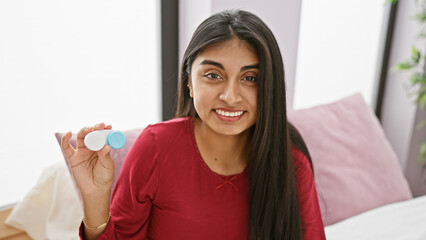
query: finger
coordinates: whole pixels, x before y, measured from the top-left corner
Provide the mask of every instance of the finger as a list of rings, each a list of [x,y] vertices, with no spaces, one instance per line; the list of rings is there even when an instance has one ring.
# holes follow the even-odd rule
[[[98,158],[100,162],[100,163],[104,168],[111,169],[114,167],[113,162],[111,158],[110,153],[111,148],[109,145],[105,145],[102,149],[98,151]]]
[[[89,133],[93,131],[94,131],[94,127],[87,127],[83,128],[78,132],[77,137],[77,149],[80,148],[84,148],[86,147],[84,143],[84,137]]]
[[[106,144],[102,149],[98,151],[98,157],[101,159],[106,157],[110,152],[111,148],[110,146]]]
[[[99,123],[95,125],[95,130],[104,130],[105,128],[105,123]]]
[[[95,130],[111,130],[112,128],[112,126],[111,125],[107,125],[104,123],[99,123],[94,126]]]
[[[68,159],[74,154],[75,150],[71,144],[70,145],[70,140],[72,136],[72,134],[71,132],[67,132],[66,134],[62,136],[61,141],[61,147],[64,154],[67,159]]]
[[[105,126],[105,124],[103,123],[99,123],[95,125],[94,128],[96,130],[104,130]]]

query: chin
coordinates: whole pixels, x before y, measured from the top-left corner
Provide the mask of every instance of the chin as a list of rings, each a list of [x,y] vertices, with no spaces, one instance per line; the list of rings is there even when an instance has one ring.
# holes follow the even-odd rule
[[[218,127],[212,129],[216,132],[223,135],[229,136],[233,136],[238,135],[244,133],[250,129],[252,127],[250,126],[245,127],[239,126],[230,126],[222,127],[218,126]]]

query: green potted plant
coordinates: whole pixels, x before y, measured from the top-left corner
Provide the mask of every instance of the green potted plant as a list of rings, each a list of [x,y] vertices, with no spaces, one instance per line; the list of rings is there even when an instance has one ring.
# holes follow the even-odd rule
[[[419,104],[420,110],[425,111],[426,99],[426,77],[425,68],[426,54],[419,51],[413,44],[411,52],[411,59],[401,62],[393,68],[400,71],[411,71],[410,84],[410,95],[413,95],[415,99],[415,103]],[[416,14],[413,18],[421,24],[422,28],[417,38],[424,41],[426,38],[426,0],[415,0],[419,6],[420,12]],[[421,165],[425,156],[426,152],[426,137],[420,144],[419,148],[418,161],[419,165]],[[422,120],[421,122],[417,124],[416,129],[418,130],[426,125],[426,120]],[[387,0],[386,3],[395,4],[399,1],[397,0]],[[426,162],[423,166],[426,167]]]

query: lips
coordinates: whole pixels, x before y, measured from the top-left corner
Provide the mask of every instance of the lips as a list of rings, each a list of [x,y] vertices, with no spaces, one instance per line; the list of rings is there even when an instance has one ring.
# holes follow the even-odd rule
[[[220,120],[228,122],[232,122],[237,121],[242,118],[243,114],[244,116],[245,111],[241,110],[220,109],[219,109],[214,109],[215,114],[217,115]]]

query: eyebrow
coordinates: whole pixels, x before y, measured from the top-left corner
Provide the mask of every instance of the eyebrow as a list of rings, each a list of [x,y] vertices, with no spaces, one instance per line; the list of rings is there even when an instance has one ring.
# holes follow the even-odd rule
[[[204,60],[199,64],[202,65],[212,65],[217,67],[223,70],[224,70],[224,68],[222,64],[212,60]],[[243,66],[241,69],[241,71],[251,69],[259,69],[259,64],[253,64],[251,65]]]

